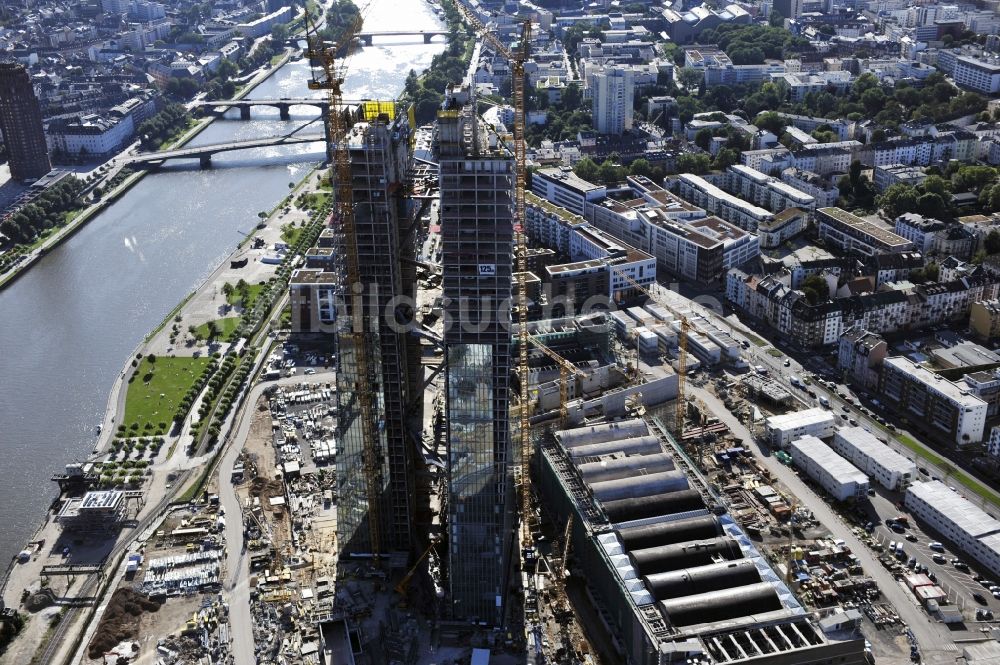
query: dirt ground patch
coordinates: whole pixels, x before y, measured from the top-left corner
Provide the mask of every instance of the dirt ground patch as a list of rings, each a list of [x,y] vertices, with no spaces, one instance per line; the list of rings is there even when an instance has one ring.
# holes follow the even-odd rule
[[[127,640],[133,640],[138,636],[141,616],[147,612],[157,612],[162,604],[129,589],[118,589],[110,600],[88,649],[88,657],[97,659],[120,643]]]

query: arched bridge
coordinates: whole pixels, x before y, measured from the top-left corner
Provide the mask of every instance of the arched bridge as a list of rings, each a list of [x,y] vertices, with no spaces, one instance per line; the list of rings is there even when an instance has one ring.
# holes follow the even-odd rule
[[[134,156],[124,161],[125,165],[137,168],[156,169],[163,165],[167,160],[178,159],[199,159],[202,168],[207,168],[211,166],[211,159],[214,154],[231,151],[254,148],[297,144],[326,141],[325,134],[299,134],[261,139],[202,145],[202,146],[142,154]]]
[[[445,36],[449,34],[449,30],[419,30],[407,31],[372,31],[359,33],[357,37],[364,45],[372,46],[374,37],[379,36],[422,36],[424,44],[430,44],[434,36]]]
[[[324,112],[329,108],[329,100],[322,98],[283,98],[281,99],[253,99],[231,100],[201,101],[190,103],[191,108],[213,109],[221,109],[222,113],[232,108],[239,108],[241,120],[249,120],[251,116],[251,108],[255,106],[267,106],[279,109],[281,120],[290,120],[290,107],[299,105],[312,106],[317,108]]]

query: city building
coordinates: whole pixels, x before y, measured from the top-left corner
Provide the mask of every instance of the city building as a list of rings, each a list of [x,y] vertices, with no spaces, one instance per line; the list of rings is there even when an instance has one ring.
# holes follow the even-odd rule
[[[888,346],[884,339],[879,335],[860,328],[852,327],[842,333],[839,342],[837,367],[854,382],[868,389],[873,389],[877,387],[879,380],[882,362],[888,354]]]
[[[970,308],[970,328],[975,335],[985,341],[1000,337],[1000,301],[996,300],[973,302]]]
[[[336,320],[336,296],[338,283],[337,274],[320,268],[305,267],[294,270],[289,280],[289,295],[291,314],[291,330],[295,333],[317,333],[332,330],[327,326],[332,326]]]
[[[633,103],[635,88],[632,71],[628,68],[610,66],[589,74],[587,78],[592,97],[592,119],[594,130],[601,134],[619,135],[633,127]]]
[[[467,84],[448,89],[443,110],[438,111],[443,283],[444,311],[453,323],[445,331],[445,424],[447,447],[449,617],[501,626],[505,610],[511,565],[514,506],[510,415],[511,335],[508,327],[512,291],[515,164],[510,155],[490,146],[484,125],[477,121],[476,101]]]
[[[560,523],[571,522],[570,545],[586,591],[582,596],[600,613],[621,649],[622,660],[637,665],[679,665],[698,661],[738,665],[762,662],[806,664],[832,662],[854,665],[863,663],[863,641],[859,638],[836,639],[824,633],[796,599],[696,471],[682,472],[676,447],[657,421],[627,420],[559,431],[541,447],[538,485],[544,504]]]
[[[758,223],[757,233],[760,249],[770,249],[779,247],[786,241],[805,231],[809,225],[809,214],[804,210],[794,207],[789,207],[777,213],[769,220]]]
[[[804,4],[803,0],[774,0],[772,7],[772,11],[779,13],[783,18],[790,19],[798,18],[803,11]]]
[[[775,213],[794,207],[806,210],[816,209],[816,198],[799,190],[784,182],[742,164],[733,164],[727,170],[725,176],[725,184],[727,191],[737,195],[748,203],[758,205]]]
[[[781,180],[797,190],[809,195],[815,199],[815,207],[820,208],[834,206],[841,195],[838,187],[828,181],[818,174],[805,170],[791,167],[781,171]]]
[[[135,125],[132,116],[87,114],[82,116],[54,120],[46,127],[46,136],[48,148],[57,162],[82,162],[108,159],[129,144],[135,133]]]
[[[995,58],[988,59],[963,55],[955,57],[955,65],[952,74],[954,80],[957,85],[986,95],[992,95],[1000,92],[1000,62]]]
[[[900,183],[910,185],[915,187],[923,182],[927,177],[922,167],[897,164],[875,166],[873,170],[873,183],[877,191],[881,193],[894,184]]]
[[[977,244],[975,234],[960,223],[949,223],[931,218],[927,218],[917,213],[904,213],[895,219],[895,233],[912,242],[918,251],[926,255],[952,256],[964,260],[970,259]]]
[[[730,267],[738,266],[759,255],[759,245],[755,235],[716,217],[708,217],[696,220],[674,221],[655,208],[638,210],[638,217],[649,231],[647,250],[655,256],[658,266],[677,276],[704,284],[719,282]]]
[[[835,431],[835,419],[833,413],[821,408],[811,408],[806,410],[791,412],[786,414],[770,416],[765,421],[765,435],[770,444],[785,449],[794,440],[808,436],[825,439],[831,437]]]
[[[794,465],[804,471],[837,501],[858,500],[865,498],[869,487],[868,476],[816,437],[808,435],[793,440],[788,448]]]
[[[772,215],[769,211],[755,205],[727,192],[698,175],[684,173],[677,176],[672,182],[678,194],[684,199],[729,222],[749,231],[755,231],[759,223],[770,220]]]
[[[949,488],[941,481],[914,482],[908,487],[904,500],[905,506],[914,516],[924,522],[977,561],[988,571],[1000,571],[1000,521],[990,516],[979,507]]]
[[[20,181],[37,179],[52,170],[42,120],[42,112],[27,69],[21,64],[3,61],[0,65],[0,131],[3,137],[12,178]]]
[[[128,504],[124,490],[108,490],[106,491],[89,491],[81,497],[67,499],[63,504],[56,518],[63,530],[80,534],[107,535],[120,528],[127,515]]]
[[[901,491],[916,478],[917,470],[915,463],[891,448],[863,427],[846,427],[838,430],[834,436],[831,446],[840,455],[888,490]]]
[[[585,205],[589,202],[596,202],[604,199],[607,195],[606,187],[602,185],[595,185],[580,178],[568,167],[559,167],[538,170],[532,174],[531,185],[531,191],[539,197],[564,208],[577,215],[584,215]]]
[[[818,209],[815,214],[818,225],[819,237],[843,252],[864,255],[870,255],[882,252],[902,252],[914,250],[913,243],[898,235],[839,208],[834,207]]]
[[[926,425],[929,431],[961,445],[979,442],[983,437],[987,408],[986,402],[971,393],[967,387],[953,382],[905,357],[889,357],[884,360],[879,391],[884,405],[892,407],[913,421]]]
[[[408,169],[410,128],[405,113],[398,113],[393,103],[368,102],[360,106],[358,120],[344,138],[350,157],[355,227],[355,248],[343,247],[342,252],[356,251],[361,289],[345,295],[343,287],[337,291],[343,324],[337,328],[338,362],[337,381],[339,450],[337,455],[338,545],[342,556],[407,551],[411,546],[413,515],[413,462],[406,424],[407,407],[416,394],[411,387],[408,356],[418,351],[416,342],[386,314],[400,297],[415,298],[414,249],[407,233],[410,223],[409,202],[399,194]],[[365,466],[365,444],[377,446],[380,487],[370,488],[368,475],[357,472]],[[360,327],[365,348],[364,363],[359,356],[354,326]],[[366,414],[358,390],[372,391],[370,414]],[[378,520],[379,543],[371,542],[371,520]],[[366,429],[376,433],[378,441],[366,442]],[[377,496],[377,507],[370,503]]]

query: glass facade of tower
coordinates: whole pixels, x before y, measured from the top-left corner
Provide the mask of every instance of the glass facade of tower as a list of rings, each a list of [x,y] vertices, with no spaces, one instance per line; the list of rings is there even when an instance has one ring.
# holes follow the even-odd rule
[[[513,244],[513,215],[514,161],[507,155],[489,150],[485,135],[480,134],[464,89],[439,116],[439,131],[443,290],[445,322],[448,489],[449,586],[451,618],[495,625],[502,624],[509,577],[512,540],[513,477],[510,426],[511,331],[510,326]]]
[[[339,295],[338,352],[338,454],[336,463],[338,499],[338,548],[341,554],[372,554],[370,520],[373,514],[379,517],[379,554],[410,550],[414,509],[413,460],[405,424],[406,408],[412,394],[407,359],[414,343],[398,323],[398,312],[394,311],[394,298],[413,295],[415,282],[412,268],[413,248],[407,234],[410,207],[402,185],[409,162],[410,128],[404,115],[383,112],[355,125],[346,138],[350,152],[360,284],[347,285],[349,296]],[[359,391],[368,391],[372,408],[373,429],[377,432],[378,506],[371,510],[364,466],[365,440]],[[367,361],[367,375],[362,375],[353,328],[361,329]]]

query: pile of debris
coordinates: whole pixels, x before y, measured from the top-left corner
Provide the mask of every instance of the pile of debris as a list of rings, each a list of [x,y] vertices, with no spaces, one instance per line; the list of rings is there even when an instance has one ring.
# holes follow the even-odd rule
[[[162,604],[130,589],[123,588],[115,591],[105,611],[101,621],[88,648],[88,656],[93,659],[98,659],[122,643],[138,638],[140,617],[144,612],[157,612]]]

